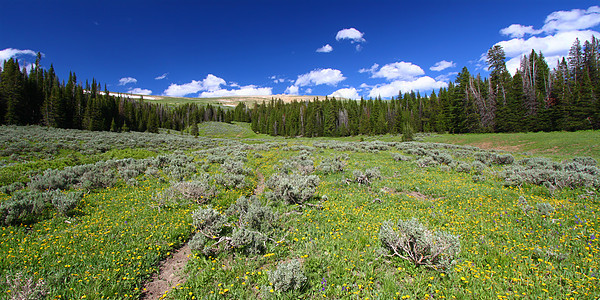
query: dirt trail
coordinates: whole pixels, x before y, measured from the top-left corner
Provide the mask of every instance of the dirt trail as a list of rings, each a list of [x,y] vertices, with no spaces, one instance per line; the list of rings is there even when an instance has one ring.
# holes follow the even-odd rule
[[[256,174],[258,181],[257,186],[254,191],[254,195],[259,195],[263,193],[265,186],[265,182],[263,174],[257,171]]]
[[[178,285],[185,283],[185,278],[181,277],[184,269],[191,256],[191,251],[188,245],[186,244],[175,252],[161,264],[158,274],[155,274],[150,281],[144,285],[144,293],[140,299],[149,300],[159,299],[165,292],[170,290]]]

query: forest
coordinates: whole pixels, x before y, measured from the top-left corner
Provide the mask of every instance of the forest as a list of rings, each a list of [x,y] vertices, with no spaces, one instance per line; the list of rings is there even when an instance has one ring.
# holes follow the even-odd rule
[[[551,69],[543,54],[534,51],[522,57],[519,69],[512,75],[507,71],[505,51],[499,46],[491,47],[485,56],[490,77],[473,76],[465,66],[449,86],[422,96],[419,92],[402,93],[388,100],[380,97],[374,99],[346,100],[327,97],[311,101],[285,103],[279,99],[248,105],[241,103],[234,109],[219,106],[190,104],[171,106],[111,95],[108,90],[94,79],[83,83],[71,72],[67,81],[59,79],[52,65],[46,70],[40,66],[40,53],[32,69],[21,68],[18,61],[11,58],[4,63],[0,76],[0,124],[28,125],[35,124],[59,128],[82,129],[97,131],[139,131],[158,132],[158,128],[184,130],[197,123],[209,121],[228,122],[234,121],[251,122],[254,132],[285,136],[336,136],[398,134],[406,131],[464,133],[594,130],[600,126],[600,41],[594,37],[589,41],[575,40],[567,57],[558,62],[555,68]]]

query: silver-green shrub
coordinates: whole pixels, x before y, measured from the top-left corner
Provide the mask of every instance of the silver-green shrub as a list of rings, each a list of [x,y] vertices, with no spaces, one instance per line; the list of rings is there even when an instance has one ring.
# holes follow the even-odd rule
[[[273,285],[274,289],[281,292],[286,292],[292,290],[298,290],[302,288],[305,284],[307,279],[303,272],[302,266],[299,260],[293,260],[289,262],[280,262],[278,265],[276,270],[268,272],[269,279]]]
[[[60,214],[65,215],[72,210],[76,208],[80,201],[83,197],[83,192],[74,192],[66,193],[58,190],[48,192],[48,196],[50,199],[50,201],[54,207]]]
[[[388,251],[388,257],[397,256],[401,258],[412,262],[417,266],[422,265],[430,267],[437,270],[449,270],[456,262],[457,257],[460,252],[460,241],[458,236],[443,232],[433,232],[428,229],[416,219],[414,218],[410,220],[399,220],[397,225],[390,221],[385,221],[380,228],[379,238],[384,249]]]
[[[268,179],[265,185],[272,190],[270,197],[274,200],[282,201],[288,204],[301,204],[313,197],[316,192],[316,188],[321,180],[315,175],[302,175],[293,173],[295,174],[275,174]]]
[[[222,231],[224,227],[227,223],[227,218],[211,207],[198,209],[192,212],[192,216],[193,226],[197,228],[197,230],[206,236],[211,238],[220,236]]]
[[[536,203],[536,208],[538,211],[538,213],[544,216],[548,216],[552,214],[555,210],[553,206],[551,204],[547,203],[538,203],[537,205]]]

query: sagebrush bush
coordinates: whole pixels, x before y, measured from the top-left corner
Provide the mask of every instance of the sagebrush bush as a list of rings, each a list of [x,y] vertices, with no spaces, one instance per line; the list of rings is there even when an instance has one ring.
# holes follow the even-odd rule
[[[282,201],[288,204],[301,204],[313,197],[316,192],[316,188],[320,181],[319,177],[312,175],[288,174],[275,174],[266,181],[266,186],[272,190],[270,196],[273,200]]]
[[[41,279],[35,280],[33,278],[24,276],[21,272],[17,272],[14,276],[6,275],[5,289],[4,287],[2,293],[4,293],[6,289],[10,291],[10,300],[35,300],[44,299],[48,293],[45,281]]]
[[[536,208],[538,212],[538,213],[544,216],[548,216],[552,214],[555,210],[553,206],[551,204],[547,203],[538,203],[537,205],[536,203]]]
[[[243,227],[239,227],[234,230],[231,239],[231,243],[233,247],[239,250],[244,253],[249,254],[259,254],[264,252],[266,248],[266,244],[268,240],[267,236],[261,232],[253,230]]]
[[[216,184],[221,185],[227,189],[241,189],[247,186],[247,184],[245,180],[246,178],[247,177],[241,174],[228,173],[224,173],[222,174],[215,174],[212,176],[214,179]]]
[[[343,172],[345,168],[346,164],[345,160],[349,159],[347,155],[336,155],[336,156],[323,159],[317,168],[319,170],[325,174],[330,174],[334,173]]]
[[[19,191],[14,193],[11,198],[0,203],[0,222],[5,226],[16,225],[25,221],[36,217],[43,212],[46,207],[47,199],[45,193]]]
[[[515,161],[514,157],[510,154],[497,154],[492,157],[492,161],[494,164],[503,165],[510,165],[514,163]]]
[[[518,200],[518,205],[525,214],[527,214],[534,209],[530,206],[527,201],[523,196],[520,196]]]
[[[192,200],[199,204],[205,203],[209,201],[218,195],[218,191],[214,187],[208,183],[208,178],[202,178],[205,180],[195,180],[188,182],[180,182],[173,184],[172,188],[180,194],[183,198]]]
[[[21,190],[25,188],[25,186],[23,183],[19,182],[14,182],[12,184],[0,187],[0,192],[1,192],[7,195],[10,195],[19,190]]]
[[[413,160],[413,157],[407,156],[397,153],[392,153],[392,158],[397,161],[409,161]]]
[[[58,190],[48,192],[48,196],[50,199],[50,201],[54,207],[59,213],[63,215],[67,215],[71,210],[75,209],[83,197],[83,192],[75,192],[65,193],[59,190]]]
[[[458,236],[443,232],[432,232],[419,222],[416,218],[409,220],[399,220],[396,226],[392,221],[387,221],[383,223],[380,229],[379,238],[384,249],[388,251],[390,257],[397,256],[401,258],[412,262],[417,266],[422,265],[430,267],[434,269],[443,271],[448,270],[455,264],[460,250],[460,241]]]
[[[227,223],[227,218],[214,209],[210,207],[207,208],[199,209],[192,212],[192,223],[195,228],[200,232],[207,237],[211,238],[220,236],[224,228]]]
[[[299,260],[293,260],[288,262],[280,262],[277,267],[276,270],[268,272],[269,279],[273,286],[275,290],[282,292],[286,292],[292,290],[300,290],[305,284],[308,278],[304,275],[302,266]]]
[[[190,240],[188,243],[190,249],[194,250],[203,251],[206,244],[208,240],[202,233],[196,233]]]

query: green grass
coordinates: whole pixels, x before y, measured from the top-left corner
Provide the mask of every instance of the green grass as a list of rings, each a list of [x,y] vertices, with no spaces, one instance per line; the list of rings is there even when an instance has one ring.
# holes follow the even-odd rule
[[[559,159],[568,158],[575,156],[588,156],[600,161],[600,131],[579,131],[577,132],[553,132],[519,133],[473,134],[468,134],[454,135],[450,134],[434,135],[425,139],[425,141],[463,145],[471,145],[486,149],[496,149],[514,152],[528,152],[536,154]]]
[[[195,251],[185,270],[187,282],[168,294],[166,299],[315,299],[319,298],[344,299],[495,299],[514,298],[594,299],[600,296],[598,279],[600,275],[600,203],[597,190],[585,188],[550,191],[544,187],[525,184],[520,187],[508,187],[496,176],[501,166],[490,166],[484,170],[485,181],[473,182],[473,174],[442,170],[438,167],[419,168],[413,161],[399,162],[392,158],[393,153],[404,153],[393,148],[376,153],[345,151],[349,157],[345,172],[326,175],[316,171],[321,180],[316,197],[327,196],[325,200],[310,201],[323,207],[307,206],[303,207],[270,203],[279,216],[277,243],[268,243],[266,252],[259,255],[225,252],[213,257]],[[157,209],[151,195],[168,187],[164,179],[146,179],[140,174],[140,186],[126,186],[121,182],[115,187],[87,193],[71,217],[53,214],[35,224],[0,227],[0,281],[19,272],[28,277],[45,280],[49,299],[138,299],[143,285],[158,269],[158,263],[187,241],[194,232],[191,223],[191,213],[198,205],[185,202]],[[380,256],[379,228],[384,221],[417,218],[431,230],[448,232],[459,236],[462,250],[454,269],[443,272],[416,266],[405,260]],[[515,156],[546,156],[561,160],[577,156],[592,156],[598,160],[598,132],[474,135],[439,135],[425,138],[430,142],[448,142],[504,149],[532,153]],[[329,139],[295,139],[257,135],[251,132],[248,124],[202,123],[199,130],[203,136],[234,139],[251,144],[266,142],[284,143],[268,149],[248,150],[246,166],[253,171],[246,179],[250,184],[246,189],[222,191],[209,205],[222,212],[241,195],[249,195],[258,184],[258,173],[268,180],[281,160],[297,155],[299,151],[284,150],[286,145],[312,145]],[[2,167],[0,173],[27,181],[24,172],[40,172],[44,169],[82,163],[66,159],[73,155],[82,161],[131,157],[144,158],[157,154],[149,150],[123,149],[87,156],[79,153],[61,152],[49,160],[39,159],[29,162],[29,169]],[[301,260],[308,281],[302,289],[286,292],[274,291],[268,275],[280,262]],[[362,170],[379,166],[383,177],[368,186],[344,183],[343,179],[352,177],[352,170]],[[551,216],[543,216],[534,211],[525,214],[517,203],[521,195],[534,207],[539,203],[549,203],[557,210]],[[340,153],[332,150],[318,149],[311,154],[316,167],[323,159]],[[377,140],[399,141],[397,136],[337,138],[342,141]],[[0,299],[8,298],[13,292],[1,284]],[[221,172],[215,162],[206,169],[210,173]],[[195,159],[199,166],[207,163],[201,155]],[[0,203],[10,197],[0,193]],[[267,197],[262,193],[260,200],[267,204]],[[471,162],[471,157],[459,158]]]

